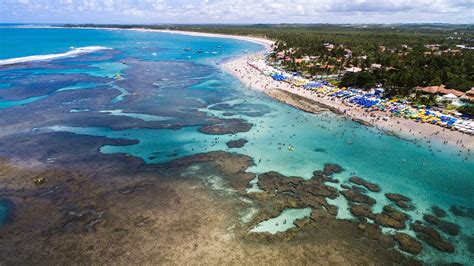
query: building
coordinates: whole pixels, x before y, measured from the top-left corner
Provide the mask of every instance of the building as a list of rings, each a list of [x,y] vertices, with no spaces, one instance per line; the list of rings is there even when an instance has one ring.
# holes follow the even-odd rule
[[[350,67],[352,68],[348,68],[344,69],[347,71],[345,72],[349,72],[356,73],[362,71],[362,69],[357,67]]]
[[[461,97],[465,95],[465,93],[464,92],[452,89],[446,89],[444,84],[443,86],[443,84],[438,86],[418,87],[420,86],[416,87],[417,92],[418,91],[421,91],[425,93],[441,95],[444,95],[451,94],[457,97]]]
[[[377,64],[373,63],[375,64],[371,64],[371,68],[374,69],[379,69],[383,66],[381,64]]]
[[[470,102],[474,102],[474,88],[472,88],[464,94],[461,98],[463,100],[469,101]]]

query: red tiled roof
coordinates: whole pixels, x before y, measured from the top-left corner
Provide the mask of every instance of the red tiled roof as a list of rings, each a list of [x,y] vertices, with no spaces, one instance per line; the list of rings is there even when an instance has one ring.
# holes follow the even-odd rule
[[[420,87],[416,87],[416,90],[422,91],[428,93],[435,94],[439,93],[440,94],[450,94],[450,93],[458,97],[463,96],[464,94],[464,92],[452,89],[446,89],[444,84],[439,86]]]
[[[474,88],[472,88],[472,89],[466,92],[465,94],[466,96],[470,96],[474,97]]]

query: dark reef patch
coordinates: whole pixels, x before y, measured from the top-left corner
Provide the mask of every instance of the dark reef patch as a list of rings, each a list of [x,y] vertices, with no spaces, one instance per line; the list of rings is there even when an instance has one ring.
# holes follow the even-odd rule
[[[450,212],[454,215],[456,216],[469,218],[474,220],[474,208],[465,207],[461,206],[453,205],[450,208]]]
[[[242,139],[228,141],[226,144],[228,148],[242,148],[248,141],[248,140],[241,138]]]
[[[431,246],[443,252],[452,253],[455,251],[455,247],[453,245],[442,238],[439,232],[432,228],[424,225],[419,221],[417,221],[411,225],[411,229],[415,231],[417,235],[417,237],[425,242]]]
[[[394,237],[395,239],[399,245],[400,249],[407,252],[415,255],[419,254],[422,250],[422,244],[419,242],[414,238],[404,233],[401,233],[397,232]]]
[[[412,200],[408,197],[404,196],[400,194],[392,193],[386,193],[385,196],[399,207],[407,210],[414,209],[414,207],[411,202]]]
[[[134,172],[144,162],[141,159],[120,154],[103,154],[99,152],[99,148],[103,145],[132,145],[137,143],[137,140],[112,139],[83,135],[78,135],[66,132],[53,132],[49,133],[39,133],[37,134],[21,133],[4,137],[0,137],[0,143],[5,143],[4,147],[0,151],[0,156],[7,157],[17,161],[26,162],[33,160],[49,167],[59,167],[67,169],[79,169],[83,172],[88,172],[93,175],[97,173],[120,173],[124,174]],[[116,164],[116,167],[111,167],[110,164]]]
[[[355,176],[354,176],[350,178],[349,181],[358,185],[360,185],[365,187],[371,191],[374,192],[380,192],[381,190],[379,186],[373,183],[367,181],[359,177]]]
[[[243,120],[237,119],[234,119],[230,120],[225,120],[221,123],[210,125],[203,126],[197,130],[203,133],[214,135],[236,134],[239,133],[243,132],[247,132],[251,129],[253,125],[250,123],[244,122]]]
[[[360,190],[356,189],[348,189],[341,191],[341,194],[350,202],[358,203],[362,203],[370,205],[374,205],[376,202],[376,200],[367,195],[363,194]]]
[[[446,217],[447,214],[446,211],[439,207],[435,205],[432,206],[432,211],[437,217],[441,218]]]

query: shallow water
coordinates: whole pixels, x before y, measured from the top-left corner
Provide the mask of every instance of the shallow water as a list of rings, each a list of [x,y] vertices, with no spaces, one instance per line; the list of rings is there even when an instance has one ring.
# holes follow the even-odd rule
[[[9,211],[9,207],[6,202],[0,200],[0,226],[6,224],[8,220]]]
[[[30,97],[25,99],[19,100],[10,100],[0,101],[0,109],[10,108],[16,106],[26,105],[43,99],[47,97],[47,95],[42,95],[44,96],[40,96]]]
[[[311,178],[313,171],[321,169],[327,163],[339,164],[346,170],[335,176],[345,184],[352,173],[380,185],[383,193],[367,193],[378,201],[373,211],[380,211],[383,206],[390,203],[383,194],[388,192],[399,193],[412,198],[417,209],[409,212],[413,219],[422,219],[422,213],[428,213],[433,203],[448,211],[451,205],[474,206],[474,156],[439,143],[410,142],[361,125],[331,113],[308,114],[277,102],[260,93],[246,89],[233,77],[221,72],[215,64],[229,57],[243,54],[243,50],[256,51],[261,48],[256,44],[227,39],[196,37],[144,32],[68,29],[0,29],[6,36],[17,36],[23,34],[46,35],[38,38],[39,45],[35,48],[30,47],[22,52],[0,48],[2,58],[65,52],[70,45],[75,47],[97,45],[108,47],[112,49],[70,58],[0,70],[0,83],[3,91],[13,91],[12,80],[19,77],[30,80],[33,85],[36,80],[53,75],[71,76],[71,83],[52,91],[35,87],[36,94],[61,105],[71,106],[62,122],[44,125],[41,132],[60,131],[119,139],[139,140],[139,144],[126,146],[103,145],[100,150],[104,154],[125,153],[142,158],[147,163],[164,163],[183,156],[218,150],[235,152],[251,156],[256,164],[247,170],[258,174],[268,171],[277,171],[285,175]],[[199,132],[200,126],[231,118],[243,119],[254,124],[250,131],[233,135],[210,135]],[[447,257],[456,261],[468,261],[470,257],[462,237],[455,238],[445,237],[458,243],[456,253]],[[447,219],[460,224],[463,236],[473,235],[474,225],[472,220],[450,214]],[[339,218],[352,218],[347,209],[347,203],[343,197],[328,202],[339,206]],[[225,142],[242,138],[249,141],[242,149],[228,149]],[[67,115],[98,115],[93,126],[84,125],[86,116],[77,121]],[[92,92],[111,99],[103,102],[82,102]],[[426,248],[422,255],[428,262],[445,255]],[[25,104],[19,112],[27,113],[45,98]],[[289,220],[298,218],[301,212],[286,211],[283,216]],[[101,117],[113,118],[122,130],[114,130],[107,126],[112,121]],[[0,101],[5,111],[12,106],[11,101]],[[59,39],[48,45],[49,38],[57,34]],[[90,82],[89,78],[100,78],[101,82]],[[122,76],[121,81],[114,78],[117,72]],[[65,102],[60,97],[76,97]],[[136,126],[136,119],[147,124]],[[194,48],[191,52],[183,51],[187,47]],[[295,146],[293,152],[288,149],[289,145]],[[204,53],[197,53],[196,49],[203,49]],[[255,183],[253,190],[259,190]],[[106,92],[98,92],[105,88]]]
[[[305,208],[301,209],[287,209],[283,210],[279,216],[269,219],[260,223],[249,231],[257,233],[262,232],[268,232],[274,234],[279,232],[283,232],[291,228],[295,228],[294,221],[307,217],[311,216],[311,208]]]

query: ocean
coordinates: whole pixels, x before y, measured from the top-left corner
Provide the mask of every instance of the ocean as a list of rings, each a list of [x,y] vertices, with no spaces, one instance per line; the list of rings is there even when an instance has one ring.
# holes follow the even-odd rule
[[[333,186],[340,188],[354,174],[381,186],[383,193],[367,192],[378,201],[373,210],[378,211],[391,202],[382,194],[388,192],[403,194],[411,198],[416,208],[406,212],[415,220],[423,220],[423,213],[430,213],[433,205],[449,210],[453,206],[461,206],[473,211],[474,203],[474,158],[463,152],[434,141],[407,141],[359,124],[332,113],[311,114],[300,111],[243,86],[236,78],[222,71],[218,64],[237,56],[247,56],[264,48],[258,44],[234,39],[189,36],[178,34],[121,30],[42,28],[16,28],[0,27],[0,122],[2,129],[1,137],[22,132],[33,132],[40,134],[63,132],[121,140],[138,141],[131,145],[104,144],[99,148],[102,154],[126,153],[141,158],[148,164],[162,164],[185,156],[219,150],[233,152],[250,156],[256,163],[246,171],[259,174],[273,170],[288,176],[299,176],[309,180],[315,170],[321,169],[328,163],[341,165],[346,170],[335,176],[342,182]],[[420,258],[428,262],[435,262],[440,258],[467,263],[474,258],[468,247],[472,244],[473,218],[458,216],[448,212],[447,220],[460,225],[461,236],[442,235],[456,245],[456,253],[446,255],[426,245]],[[198,129],[203,125],[227,120],[244,121],[253,125],[249,131],[220,135],[206,134]],[[342,196],[330,203],[339,206],[338,219],[354,219],[347,209],[348,203]],[[226,142],[242,138],[249,141],[240,149],[227,148]],[[7,145],[0,147],[0,155],[7,157],[11,154]],[[254,179],[250,191],[259,191]],[[1,66],[8,62],[19,63],[10,67]],[[33,122],[17,125],[19,119]],[[0,206],[0,212],[6,213],[8,208]],[[411,230],[405,229],[406,234],[415,235]],[[286,149],[290,144],[295,150]],[[285,211],[287,216],[293,212]]]

